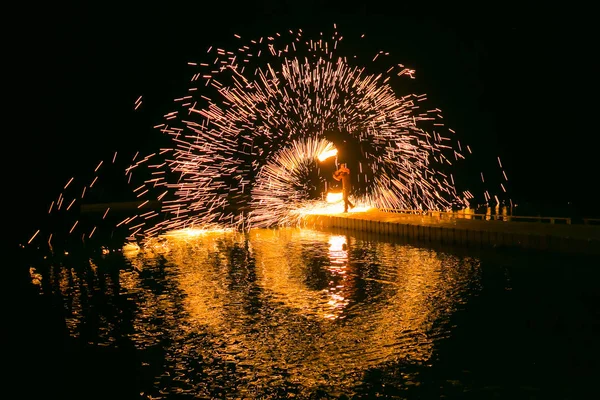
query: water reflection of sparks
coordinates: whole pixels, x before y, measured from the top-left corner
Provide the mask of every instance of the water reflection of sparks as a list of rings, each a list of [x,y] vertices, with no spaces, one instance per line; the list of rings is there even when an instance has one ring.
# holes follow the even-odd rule
[[[328,319],[337,319],[342,315],[343,309],[347,306],[349,302],[344,296],[344,290],[347,279],[346,270],[348,266],[348,253],[347,240],[346,236],[330,236],[329,241],[329,253],[330,265],[328,269],[332,276],[332,279],[329,283],[328,295],[330,300],[326,303],[332,308],[323,315]]]
[[[470,264],[460,264],[456,259],[444,257],[434,251],[384,243],[357,244],[346,237],[309,230],[292,229],[252,230],[247,234],[233,233],[166,237],[160,246],[144,247],[137,252],[123,252],[137,261],[160,253],[170,267],[172,277],[184,295],[179,297],[185,311],[185,320],[176,323],[188,330],[209,332],[229,343],[235,343],[235,359],[250,367],[252,374],[271,374],[273,366],[285,365],[304,386],[327,384],[321,372],[327,370],[331,379],[352,379],[352,372],[362,371],[388,361],[400,359],[412,362],[427,362],[432,354],[434,340],[445,332],[438,332],[441,322],[456,307],[457,299],[474,271]],[[378,287],[368,300],[357,300],[357,281],[371,264],[377,264],[378,272],[360,278],[362,284]],[[362,247],[374,246],[371,252],[354,261],[351,255]],[[311,274],[325,277],[322,285],[309,282]],[[249,301],[262,305],[258,311],[248,312]],[[358,261],[363,263],[361,268],[354,264]],[[380,259],[371,259],[375,253]]]

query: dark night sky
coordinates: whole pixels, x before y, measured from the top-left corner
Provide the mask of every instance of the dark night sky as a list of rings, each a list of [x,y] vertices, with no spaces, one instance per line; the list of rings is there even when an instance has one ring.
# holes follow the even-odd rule
[[[15,56],[10,58],[14,72],[10,77],[16,87],[11,133],[4,135],[11,145],[4,147],[7,162],[11,165],[3,201],[15,209],[14,214],[24,219],[38,208],[44,209],[78,168],[88,168],[114,151],[152,148],[153,125],[161,122],[162,114],[171,111],[172,99],[186,90],[190,72],[185,62],[192,59],[201,60],[207,46],[232,43],[233,32],[249,38],[297,28],[318,34],[319,30],[330,30],[334,21],[345,36],[366,32],[368,47],[392,52],[391,60],[417,69],[417,83],[433,104],[443,109],[445,120],[476,152],[478,161],[493,169],[499,155],[509,176],[513,199],[524,202],[562,204],[569,201],[588,208],[596,202],[592,197],[597,176],[598,142],[595,120],[598,85],[593,26],[587,17],[591,11],[545,10],[525,10],[521,8],[424,10],[368,2],[358,5],[346,2],[338,6],[323,6],[317,1],[262,1],[251,7],[223,2],[223,6],[143,8],[132,10],[85,7],[47,6],[28,11],[13,40]],[[139,95],[144,95],[143,109],[133,112],[133,104]],[[467,172],[478,180],[480,170]]]

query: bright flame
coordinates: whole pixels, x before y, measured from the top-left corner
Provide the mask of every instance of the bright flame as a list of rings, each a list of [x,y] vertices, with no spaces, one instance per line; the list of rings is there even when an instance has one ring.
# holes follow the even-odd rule
[[[325,151],[324,151],[318,156],[318,160],[321,162],[329,158],[337,155],[338,151],[336,148],[328,148],[331,146],[328,146]]]
[[[335,203],[339,202],[343,200],[343,193],[341,192],[328,192],[326,198],[327,203]]]

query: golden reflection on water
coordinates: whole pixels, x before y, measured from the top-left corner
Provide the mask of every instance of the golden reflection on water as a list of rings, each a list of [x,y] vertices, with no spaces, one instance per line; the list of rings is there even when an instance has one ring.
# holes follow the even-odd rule
[[[471,259],[462,259],[432,250],[381,242],[358,241],[352,237],[302,229],[289,228],[274,230],[253,230],[248,234],[228,232],[162,238],[142,248],[123,252],[135,269],[141,271],[161,257],[171,272],[170,276],[182,294],[180,300],[184,310],[175,322],[188,331],[207,332],[225,349],[217,351],[220,356],[238,364],[252,383],[274,376],[274,369],[287,369],[293,382],[309,387],[331,384],[351,386],[357,378],[356,374],[390,361],[427,363],[431,360],[435,341],[449,335],[448,318],[465,299],[464,291],[478,279],[478,261]],[[124,276],[121,284],[129,290],[134,290],[139,281]],[[145,305],[148,309],[168,308],[158,303]]]
[[[394,363],[401,365],[428,365],[435,361],[435,344],[451,334],[450,318],[479,285],[479,262],[475,259],[450,255],[436,250],[305,229],[289,228],[273,230],[253,230],[246,234],[228,231],[186,231],[152,240],[142,247],[128,244],[118,253],[104,253],[93,259],[68,255],[61,263],[52,265],[45,275],[31,270],[32,277],[46,294],[53,293],[64,301],[67,328],[71,335],[99,345],[113,345],[120,335],[125,335],[134,345],[143,361],[144,350],[160,349],[164,357],[163,374],[175,376],[171,389],[156,386],[157,391],[185,392],[210,397],[214,388],[227,387],[241,397],[254,397],[274,387],[300,387],[309,392],[315,388],[335,388],[351,395],[368,370]],[[150,357],[141,364],[146,367],[157,361]]]
[[[344,317],[344,309],[348,303],[347,298],[352,287],[348,285],[349,278],[346,273],[348,266],[348,251],[344,248],[347,240],[345,236],[331,236],[308,230],[282,229],[280,230],[259,230],[251,231],[249,237],[257,267],[257,280],[260,286],[273,295],[288,308],[308,317],[317,317],[329,319]],[[306,267],[313,255],[320,261],[317,267],[321,269],[326,273],[327,285],[319,288],[311,288],[306,284],[307,276]],[[308,243],[307,249],[302,249],[303,245]]]

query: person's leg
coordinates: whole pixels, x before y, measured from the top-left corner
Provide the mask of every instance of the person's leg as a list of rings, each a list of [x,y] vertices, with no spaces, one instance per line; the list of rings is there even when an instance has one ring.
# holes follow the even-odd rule
[[[343,191],[344,210],[345,213],[348,212],[348,208],[349,204],[348,196],[346,191]]]
[[[350,202],[349,197],[349,191],[344,191],[344,196],[345,206],[346,208],[351,207],[349,208],[354,208],[354,204]]]

